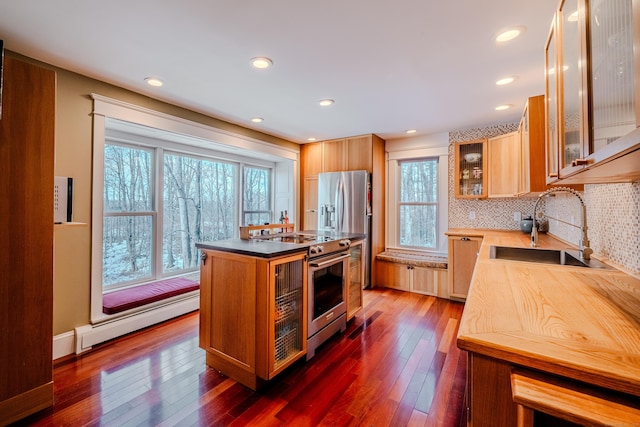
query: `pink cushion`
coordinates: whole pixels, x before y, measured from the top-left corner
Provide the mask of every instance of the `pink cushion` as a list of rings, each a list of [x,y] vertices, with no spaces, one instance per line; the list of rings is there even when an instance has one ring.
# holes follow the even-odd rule
[[[171,297],[199,289],[199,283],[183,277],[178,277],[159,281],[126,289],[111,292],[103,295],[103,312],[106,314],[113,314]]]

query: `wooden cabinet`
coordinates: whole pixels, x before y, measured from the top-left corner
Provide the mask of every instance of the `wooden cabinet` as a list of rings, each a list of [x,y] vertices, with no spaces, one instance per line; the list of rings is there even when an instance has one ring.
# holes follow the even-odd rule
[[[482,139],[473,141],[459,142],[455,144],[454,160],[455,166],[454,174],[455,180],[455,197],[465,199],[478,199],[487,197],[487,175],[486,171],[487,163],[487,139]]]
[[[640,3],[636,1],[603,0],[597,4],[584,0],[562,0],[555,14],[549,38],[545,47],[546,71],[547,174],[548,182],[575,183],[633,182],[640,178],[640,68]]]
[[[520,171],[520,152],[521,150],[519,136],[517,132],[513,132],[488,139],[488,174],[487,178],[489,198],[510,197],[516,196],[518,192],[518,186]]]
[[[321,143],[310,143],[301,145],[301,175],[304,177],[309,177],[316,176],[323,171],[323,152]]]
[[[318,228],[318,177],[316,176],[303,177],[302,194],[302,200],[303,206],[302,210],[303,214],[302,230],[314,230]]]
[[[297,360],[306,354],[306,340],[307,266],[305,253],[272,259],[259,258],[218,251],[205,250],[201,269],[200,346],[207,351],[206,357],[207,365],[255,390],[266,380],[270,379]]]
[[[372,134],[325,141],[322,142],[323,160],[323,172],[331,172],[353,170],[366,170],[371,173],[373,170],[373,154],[374,140],[380,138]]]
[[[339,139],[335,140],[324,141],[320,143],[322,148],[323,162],[323,172],[332,172],[348,170],[347,161],[346,139]]]
[[[313,230],[317,229],[318,221],[318,174],[322,172],[323,162],[322,143],[312,143],[301,145],[301,181],[302,185],[301,202],[301,212],[302,216],[300,224],[303,230]]]
[[[377,261],[376,275],[379,285],[385,287],[405,291],[410,291],[411,266],[405,264],[385,261]]]
[[[520,167],[518,183],[518,195],[520,196],[532,193],[540,193],[547,189],[546,179],[545,144],[545,99],[544,95],[537,95],[539,96],[529,97],[525,106],[522,117],[519,124],[518,133],[520,144]]]
[[[4,77],[2,99],[2,117],[0,121],[0,169],[2,176],[0,187],[0,290],[0,401],[0,425],[7,425],[53,404],[52,348],[53,326],[53,210],[56,79],[55,72],[14,58],[8,55],[4,59]]]
[[[466,299],[478,254],[482,241],[482,237],[472,236],[464,236],[450,235],[448,238],[448,246],[449,292],[450,298],[455,298]]]
[[[426,295],[439,296],[440,283],[447,283],[448,271],[445,269],[433,268],[401,263],[382,261],[378,261],[378,276],[379,282],[382,286],[403,291],[418,293]]]
[[[347,312],[347,321],[354,317],[357,312],[363,307],[363,292],[365,269],[365,255],[363,251],[363,241],[353,243],[351,247],[349,266],[349,279],[346,302]]]

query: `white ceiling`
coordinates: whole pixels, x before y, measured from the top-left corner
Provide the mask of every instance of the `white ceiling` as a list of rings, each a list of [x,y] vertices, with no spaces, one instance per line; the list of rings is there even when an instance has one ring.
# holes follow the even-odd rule
[[[61,0],[0,0],[0,35],[6,49],[162,100],[302,144],[311,136],[321,140],[374,132],[386,139],[404,137],[406,129],[416,129],[419,135],[518,121],[527,97],[544,93],[543,50],[557,0],[219,0]],[[493,40],[500,29],[512,26],[525,26],[527,30],[514,41],[500,45]],[[266,71],[251,68],[248,61],[255,56],[269,56],[275,65]],[[151,88],[143,82],[147,76],[157,76],[166,82],[162,88]],[[498,87],[494,81],[506,75],[520,76],[514,84]],[[319,107],[316,101],[328,97],[337,101],[332,107]],[[513,109],[497,113],[495,105],[514,104]],[[265,120],[257,125],[249,120],[257,115]]]

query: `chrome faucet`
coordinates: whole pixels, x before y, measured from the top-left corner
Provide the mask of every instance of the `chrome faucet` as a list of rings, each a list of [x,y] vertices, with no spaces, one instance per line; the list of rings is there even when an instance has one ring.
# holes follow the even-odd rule
[[[578,198],[582,206],[582,225],[579,227],[571,223],[564,221],[545,215],[549,218],[581,229],[582,233],[582,237],[579,244],[580,257],[586,260],[589,260],[593,251],[590,247],[590,243],[587,234],[587,211],[586,206],[580,194],[576,191],[567,187],[555,187],[557,188],[552,188],[540,194],[534,206],[533,215],[533,225],[531,235],[531,247],[536,247],[538,243],[538,232],[536,224],[537,219],[536,215],[538,204],[542,199],[544,197],[557,192],[566,192],[572,194]]]

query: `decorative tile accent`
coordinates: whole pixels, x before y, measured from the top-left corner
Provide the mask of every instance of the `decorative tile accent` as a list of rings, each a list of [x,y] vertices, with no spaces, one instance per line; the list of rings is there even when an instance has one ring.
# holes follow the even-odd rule
[[[609,259],[634,273],[640,274],[640,182],[617,184],[597,184],[585,185],[583,199],[587,207],[587,216],[588,236],[594,253]],[[515,230],[519,229],[519,223],[513,220],[513,212],[521,212],[523,217],[531,215],[537,198],[467,200],[454,198],[454,153],[453,144],[457,142],[492,137],[517,130],[518,123],[450,132],[449,137],[449,228],[479,228]],[[554,235],[565,241],[577,244],[581,238],[581,205],[575,197],[567,193],[555,193],[555,197],[548,197],[538,205],[548,215],[573,224],[573,226],[554,220],[549,220],[549,233]],[[469,219],[470,211],[475,212],[475,219]]]

